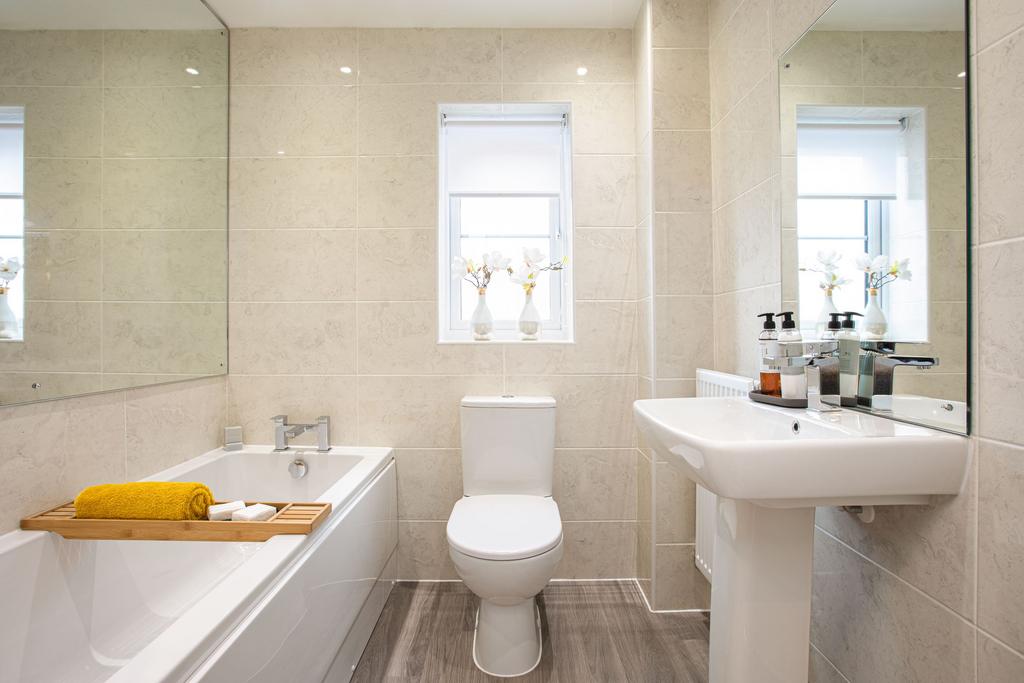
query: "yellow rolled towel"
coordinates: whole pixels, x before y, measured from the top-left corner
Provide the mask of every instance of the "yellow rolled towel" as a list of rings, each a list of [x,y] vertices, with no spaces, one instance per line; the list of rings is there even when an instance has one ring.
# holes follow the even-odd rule
[[[207,509],[214,501],[212,493],[206,485],[194,482],[132,482],[128,483],[90,486],[79,493],[75,500],[75,517],[85,519],[137,519],[160,520],[191,520],[206,519]]]

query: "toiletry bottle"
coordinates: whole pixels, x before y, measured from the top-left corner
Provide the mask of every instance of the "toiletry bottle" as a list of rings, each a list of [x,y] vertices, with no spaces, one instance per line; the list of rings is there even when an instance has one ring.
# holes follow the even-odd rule
[[[762,330],[758,338],[759,354],[760,392],[766,394],[779,397],[781,393],[780,371],[776,368],[768,367],[765,360],[769,353],[769,342],[777,341],[778,335],[773,313],[762,313],[756,317],[765,318]]]
[[[806,381],[805,368],[798,366],[783,366],[781,370],[781,392],[782,398],[793,399],[806,399]],[[779,343],[792,342],[802,342],[802,337],[793,318],[793,312],[787,311],[776,314],[783,319],[778,339]]]
[[[848,311],[842,314],[845,319],[841,323],[841,328],[837,338],[839,342],[840,372],[840,387],[841,399],[844,405],[855,405],[858,386],[859,360],[860,351],[859,346],[860,335],[855,328],[854,316],[863,316],[857,312]]]
[[[834,313],[829,313],[829,320],[826,327],[822,332],[820,336],[820,341],[834,341],[838,339],[841,328],[841,323],[839,318],[843,316],[843,313],[836,312]]]

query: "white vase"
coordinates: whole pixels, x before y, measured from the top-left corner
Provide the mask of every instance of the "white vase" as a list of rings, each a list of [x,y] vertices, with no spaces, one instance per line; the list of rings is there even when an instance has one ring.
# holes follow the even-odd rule
[[[532,292],[527,292],[524,306],[519,317],[518,325],[523,340],[537,340],[541,327],[541,320],[539,312],[533,303],[532,298]]]
[[[822,339],[822,334],[826,331],[830,318],[830,314],[839,312],[833,301],[832,292],[826,289],[823,303],[818,315],[815,331],[817,339]]]
[[[17,319],[13,311],[8,304],[8,296],[6,288],[0,288],[0,339],[16,339],[18,336],[18,324]]]
[[[487,305],[486,296],[486,288],[480,288],[478,291],[478,302],[473,312],[471,319],[471,325],[475,341],[486,341],[490,339],[491,332],[493,331],[493,317]]]
[[[887,332],[888,326],[887,320],[884,313],[878,303],[878,289],[874,288],[868,289],[869,299],[863,313],[863,321],[861,327],[861,338],[868,340],[879,340],[884,339]]]

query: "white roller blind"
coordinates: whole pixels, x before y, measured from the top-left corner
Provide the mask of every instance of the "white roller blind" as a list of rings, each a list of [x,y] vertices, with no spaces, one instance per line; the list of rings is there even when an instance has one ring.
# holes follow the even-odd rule
[[[801,124],[797,128],[797,160],[798,192],[801,197],[822,196],[862,197],[893,196],[897,195],[900,161],[903,151],[902,133],[899,124]]]
[[[491,192],[510,193],[559,193],[562,188],[563,121],[559,120],[524,122],[493,120],[449,121],[444,126],[448,192],[455,194]]]

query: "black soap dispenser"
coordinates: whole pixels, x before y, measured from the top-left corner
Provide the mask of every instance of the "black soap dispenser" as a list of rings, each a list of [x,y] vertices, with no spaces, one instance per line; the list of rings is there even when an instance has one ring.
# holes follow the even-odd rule
[[[837,312],[829,313],[830,318],[825,329],[821,335],[821,341],[833,341],[838,339],[841,328],[841,324],[840,317],[846,314]]]
[[[769,354],[769,343],[778,340],[778,335],[774,319],[775,313],[763,313],[756,316],[764,319],[763,328],[758,338],[760,387],[761,393],[773,396],[781,396],[781,382],[779,369],[769,367],[765,360]]]

